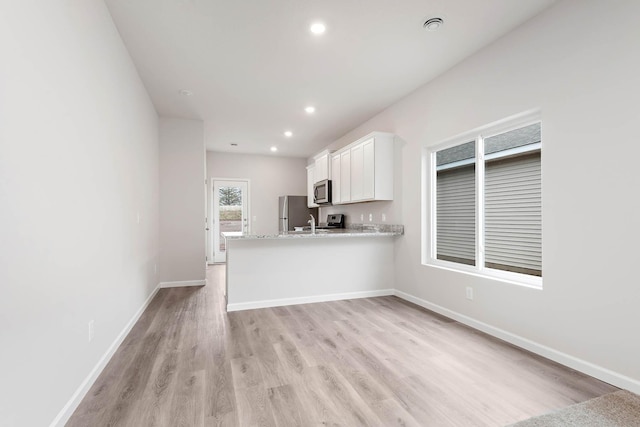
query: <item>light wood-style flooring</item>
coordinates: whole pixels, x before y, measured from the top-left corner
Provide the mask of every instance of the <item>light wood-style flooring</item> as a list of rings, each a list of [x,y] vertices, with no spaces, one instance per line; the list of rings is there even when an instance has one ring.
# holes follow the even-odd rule
[[[501,426],[617,390],[612,386],[534,355],[395,297],[371,298],[225,313],[223,300],[224,266],[216,265],[208,269],[208,287],[163,289],[159,292],[93,386],[68,423],[69,427],[124,426],[321,426]]]

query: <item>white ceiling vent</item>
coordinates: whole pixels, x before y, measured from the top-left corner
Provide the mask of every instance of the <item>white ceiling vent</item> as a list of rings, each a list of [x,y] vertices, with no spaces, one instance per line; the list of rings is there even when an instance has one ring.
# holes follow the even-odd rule
[[[423,28],[427,30],[428,31],[436,31],[442,26],[444,22],[442,18],[435,17],[429,19],[423,24]]]

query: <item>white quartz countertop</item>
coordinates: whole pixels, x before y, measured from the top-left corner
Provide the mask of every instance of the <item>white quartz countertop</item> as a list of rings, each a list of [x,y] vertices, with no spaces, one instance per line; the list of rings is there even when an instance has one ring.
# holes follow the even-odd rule
[[[267,240],[280,239],[306,239],[347,238],[370,237],[391,237],[403,235],[403,226],[399,225],[367,225],[362,226],[354,225],[348,228],[323,230],[323,229],[316,230],[316,234],[312,234],[310,230],[298,231],[290,231],[286,233],[267,235],[248,234],[244,235],[228,235],[224,237],[228,240],[258,240],[263,239]]]

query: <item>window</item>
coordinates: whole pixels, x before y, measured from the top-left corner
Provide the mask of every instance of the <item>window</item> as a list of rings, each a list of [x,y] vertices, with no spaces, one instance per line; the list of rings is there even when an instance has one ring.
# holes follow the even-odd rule
[[[538,116],[527,115],[490,125],[425,150],[427,221],[427,233],[423,240],[426,264],[443,267],[537,287],[542,287],[542,240],[541,123]]]

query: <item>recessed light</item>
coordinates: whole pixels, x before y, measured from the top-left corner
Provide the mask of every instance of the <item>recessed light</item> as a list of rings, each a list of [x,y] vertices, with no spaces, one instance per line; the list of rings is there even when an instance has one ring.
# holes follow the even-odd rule
[[[191,90],[185,89],[183,89],[179,91],[179,94],[183,96],[187,96],[188,97],[193,95],[193,92]]]
[[[293,134],[292,131],[285,131],[284,134],[284,136],[288,138],[291,137],[292,137]]]
[[[429,19],[423,24],[423,28],[427,30],[428,31],[436,31],[441,28],[444,22],[442,18],[435,17]]]
[[[310,31],[314,34],[319,35],[323,34],[326,30],[326,26],[321,22],[315,22],[317,23],[313,23],[310,27]]]
[[[278,150],[279,149],[275,146],[271,146],[273,147],[270,147],[270,151],[273,152],[277,152]]]
[[[315,107],[311,106],[307,106],[306,108],[305,106],[305,111],[310,114],[311,114],[315,112]]]

